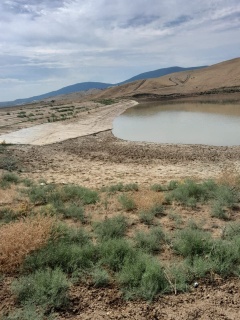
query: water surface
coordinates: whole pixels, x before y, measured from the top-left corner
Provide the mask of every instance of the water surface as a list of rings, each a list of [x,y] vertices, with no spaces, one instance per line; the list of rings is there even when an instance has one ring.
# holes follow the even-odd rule
[[[170,103],[162,105],[154,103],[150,103],[143,105],[139,105],[129,109],[113,121],[113,134],[117,137],[126,140],[164,143],[183,144],[201,144],[219,146],[227,146],[240,145],[240,104],[201,103]]]

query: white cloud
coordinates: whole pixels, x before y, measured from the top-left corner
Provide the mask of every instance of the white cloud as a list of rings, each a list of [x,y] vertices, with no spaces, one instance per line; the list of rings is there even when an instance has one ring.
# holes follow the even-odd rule
[[[9,86],[8,93],[4,89],[4,97],[1,90],[2,82],[0,82],[0,100],[31,96],[57,89],[62,86],[83,81],[89,81],[118,82],[141,72],[174,65],[191,66],[210,64],[235,57],[239,54],[240,44],[239,34],[240,20],[240,5],[238,0],[185,0],[181,1],[173,0],[140,0],[136,1],[122,0],[27,0],[4,0],[0,4],[0,76],[9,79],[17,79],[28,82],[28,91],[24,85],[21,90],[13,83]],[[48,79],[57,79],[49,83]]]
[[[23,81],[18,79],[10,78],[0,78],[0,84],[15,84],[13,83],[17,84],[21,84],[25,82]]]

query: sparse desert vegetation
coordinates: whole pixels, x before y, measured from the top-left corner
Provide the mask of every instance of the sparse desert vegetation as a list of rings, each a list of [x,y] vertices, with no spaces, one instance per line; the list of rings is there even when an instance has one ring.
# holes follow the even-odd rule
[[[154,302],[166,294],[174,295],[195,290],[196,283],[214,285],[219,278],[226,282],[232,278],[238,279],[240,275],[240,186],[239,177],[233,174],[226,179],[197,181],[192,179],[170,182],[160,188],[154,184],[146,188],[136,184],[124,184],[110,185],[97,190],[71,184],[63,185],[23,179],[18,174],[5,172],[0,179],[0,185],[3,192],[11,190],[11,198],[6,205],[1,203],[0,212],[0,269],[2,290],[9,293],[2,296],[1,318],[6,319],[63,319],[66,314],[74,316],[74,292],[85,286],[97,290],[109,290],[113,287],[122,299]],[[11,308],[6,307],[11,299]]]

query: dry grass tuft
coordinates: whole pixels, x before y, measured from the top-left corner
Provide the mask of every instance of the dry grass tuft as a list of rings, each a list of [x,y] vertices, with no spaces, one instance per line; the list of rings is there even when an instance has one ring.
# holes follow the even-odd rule
[[[230,186],[235,187],[240,185],[240,174],[235,167],[230,166],[230,167],[223,169],[221,173],[218,177],[217,181],[218,183]]]
[[[35,206],[31,205],[28,201],[21,201],[23,202],[19,203],[16,209],[16,210],[19,214],[19,216],[26,216],[31,212],[34,207]]]
[[[164,193],[157,193],[153,191],[149,190],[144,190],[133,194],[133,198],[138,210],[147,210],[151,209],[154,205],[158,204],[162,204],[165,198]]]
[[[0,205],[3,204],[9,204],[13,202],[16,197],[16,188],[15,186],[11,186],[11,188],[7,189],[1,189],[0,187]]]
[[[31,252],[38,249],[47,243],[50,237],[53,227],[55,220],[53,217],[38,215],[34,217],[29,217],[21,220],[4,225],[0,229],[0,272],[9,273],[16,271],[23,261],[26,256]]]

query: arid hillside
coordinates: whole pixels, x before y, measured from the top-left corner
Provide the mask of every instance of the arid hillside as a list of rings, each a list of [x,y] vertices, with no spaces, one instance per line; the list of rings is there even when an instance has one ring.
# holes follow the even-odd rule
[[[194,95],[216,93],[220,94],[223,93],[229,93],[240,92],[240,58],[235,59],[219,63],[203,69],[183,72],[175,73],[158,78],[137,81],[127,84],[107,89],[96,95],[97,98],[130,97],[136,97],[136,98],[147,95],[165,97],[174,96],[178,97],[182,95]]]

